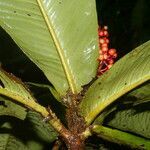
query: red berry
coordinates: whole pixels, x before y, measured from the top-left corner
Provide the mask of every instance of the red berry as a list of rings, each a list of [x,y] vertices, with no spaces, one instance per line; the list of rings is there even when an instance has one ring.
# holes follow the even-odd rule
[[[108,37],[108,31],[104,31],[103,34],[104,36]]]
[[[99,49],[99,54],[103,54],[104,53],[100,50]]]
[[[108,44],[106,43],[104,43],[100,46],[103,47],[108,47]]]
[[[103,44],[105,42],[104,39],[100,39],[99,42],[101,44]]]
[[[108,55],[105,53],[103,56],[103,57],[106,61],[108,59]]]
[[[98,59],[101,61],[105,60],[104,59],[104,56],[102,55],[100,55]]]
[[[114,56],[115,52],[116,54],[116,49],[111,49],[107,52],[112,56]]]
[[[108,43],[107,44],[109,43],[109,39],[108,38],[104,38],[104,43]]]
[[[117,58],[117,53],[116,53],[112,56],[115,58]]]
[[[108,27],[106,26],[102,27],[104,28],[100,28],[98,29],[99,41],[99,46],[100,48],[99,53],[100,55],[98,59],[99,63],[99,65],[97,75],[99,76],[101,75],[106,71],[111,68],[114,63],[114,59],[118,56],[117,55],[116,49],[109,49],[109,37],[108,39],[109,34],[107,30],[108,30]]]
[[[104,32],[102,31],[100,31],[99,34],[99,36],[104,36]]]
[[[108,50],[108,47],[102,47],[102,51],[105,52],[109,51]]]
[[[104,30],[108,30],[108,26],[104,26]]]
[[[112,59],[108,60],[108,62],[109,64],[113,64],[115,62],[113,61],[115,60]]]

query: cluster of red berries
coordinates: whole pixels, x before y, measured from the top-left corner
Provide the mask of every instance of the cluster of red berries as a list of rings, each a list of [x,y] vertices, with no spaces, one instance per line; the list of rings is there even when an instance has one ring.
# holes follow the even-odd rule
[[[109,49],[109,40],[108,36],[109,38],[108,27],[106,26],[102,27],[104,28],[100,28],[98,29],[99,39],[99,49],[100,47],[99,54],[100,54],[98,59],[99,63],[99,65],[97,75],[99,76],[101,75],[106,71],[111,68],[114,63],[115,58],[116,60],[117,54],[116,49]]]

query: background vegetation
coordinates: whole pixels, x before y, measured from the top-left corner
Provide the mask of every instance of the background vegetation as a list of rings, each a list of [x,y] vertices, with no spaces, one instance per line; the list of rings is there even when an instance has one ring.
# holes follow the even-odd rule
[[[127,53],[134,48],[150,39],[150,20],[149,16],[150,12],[149,7],[150,9],[150,1],[148,0],[97,0],[97,9],[99,25],[108,25],[110,34],[110,43],[111,47],[113,47],[117,49],[119,57],[118,59]],[[7,34],[5,31],[0,28],[0,62],[5,70],[11,72],[24,81],[38,82],[43,83],[48,83],[48,80],[44,76],[42,72],[21,52],[17,46],[13,41]],[[102,149],[114,149],[116,150],[121,148],[114,144],[110,145],[102,140],[97,138],[93,137],[87,140],[91,143],[91,139],[95,138],[94,143],[90,144],[89,144],[88,148],[92,147],[97,150],[99,146]],[[14,128],[14,132],[18,134],[20,129],[19,126],[23,126],[22,125],[21,121],[17,119],[11,121],[9,117],[10,122],[18,122],[18,129]],[[35,96],[40,97],[38,96],[44,97],[45,95],[42,90],[35,91]],[[1,121],[0,123],[9,118],[2,116],[4,117],[0,117]],[[48,103],[44,101],[44,105],[48,105]],[[55,109],[57,104],[52,107]],[[20,132],[23,132],[22,127]],[[46,92],[50,95],[49,91]],[[24,127],[24,133],[26,130]],[[127,149],[126,147],[124,148],[121,149]]]

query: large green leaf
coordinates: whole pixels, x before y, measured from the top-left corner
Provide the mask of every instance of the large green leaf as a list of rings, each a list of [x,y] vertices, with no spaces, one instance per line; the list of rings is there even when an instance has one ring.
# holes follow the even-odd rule
[[[16,150],[14,149],[21,150],[29,150],[25,144],[15,137],[7,133],[8,134],[0,134],[0,149],[3,150]]]
[[[101,115],[94,121],[94,124],[101,124],[106,125],[111,127],[116,128],[120,130],[131,132],[137,135],[144,136],[142,137],[150,138],[150,125],[149,127],[150,121],[150,85],[149,83],[145,83],[145,84],[135,89],[131,92],[125,95],[118,99],[118,103],[115,104],[109,108],[105,109]]]
[[[114,111],[107,116],[104,121],[104,125],[105,124],[112,127],[125,131],[131,132],[142,136],[150,139],[150,102],[146,103],[140,104],[131,108],[131,107],[124,106],[124,109],[120,110],[116,109],[118,110]]]
[[[54,86],[57,91],[63,96],[69,88],[73,93],[78,93],[82,88],[81,86],[88,83],[96,74],[97,63],[96,58],[98,57],[97,34],[97,22],[95,2],[94,0],[84,0],[80,1],[74,0],[64,0],[66,1],[58,0],[53,1],[49,0],[20,0],[0,0],[0,24],[10,35],[23,51],[44,73],[49,80]]]
[[[87,124],[90,124],[100,112],[101,112],[108,106],[118,98],[124,94],[128,92],[134,88],[150,79],[150,41],[149,41],[140,46],[131,52],[120,60],[107,72],[96,81],[95,82],[89,89],[80,105],[80,109],[82,114],[85,118]]]
[[[6,72],[2,69],[0,67],[0,95],[2,95],[12,98],[17,98],[21,99],[20,98],[27,101],[35,101],[34,97],[32,95],[29,90],[23,83],[23,82],[11,74],[10,74]]]
[[[54,141],[57,137],[58,135],[56,131],[47,123],[44,122],[43,119],[39,113],[31,111],[29,111],[27,115],[26,121],[27,119],[29,129],[31,132],[35,132],[35,136],[37,136],[44,141],[49,143]]]
[[[122,146],[121,149],[130,149],[128,148],[131,147],[132,149],[141,150],[150,150],[150,140],[149,140],[145,138],[139,137],[139,136],[124,132],[119,130],[113,129],[103,126],[95,125],[92,130],[95,133],[100,137],[111,142],[118,143],[120,145],[128,145],[129,147],[123,148]]]
[[[42,120],[41,116],[36,119],[35,120],[36,116],[32,115],[32,117],[30,114],[30,118],[28,115],[27,118],[25,121],[17,120],[19,119],[8,117],[10,118],[2,117],[0,119],[0,150],[43,150],[49,148],[51,142],[53,142],[57,137],[57,133],[54,133],[53,129],[47,124],[43,122],[42,122],[41,118]]]
[[[125,101],[125,99],[132,102],[133,100],[133,104],[136,105],[143,103],[149,102],[150,100],[150,82],[149,82],[147,83],[146,83],[143,85],[135,89],[127,95],[126,95],[122,97]]]
[[[0,150],[12,150],[16,149],[21,150],[28,150],[27,146],[23,142],[22,140],[14,136],[12,132],[13,132],[12,128],[13,129],[12,125],[8,122],[6,122],[4,123],[0,126]]]
[[[133,110],[136,111],[136,106],[141,108],[141,112],[144,111],[144,112],[147,110],[142,109],[142,108],[146,107],[144,105],[147,105],[147,101],[148,102],[150,102],[150,83],[148,82],[147,82],[142,85],[136,88],[130,92],[124,95],[117,100],[117,102],[112,105],[104,110],[98,117],[94,122],[94,124],[101,124],[103,123],[105,118],[108,119],[110,114],[113,114],[111,115],[115,116],[117,110],[117,112],[119,111],[123,111],[125,109],[129,109],[127,110],[131,109],[131,114]],[[142,104],[144,107],[140,106],[137,105]],[[110,117],[110,118],[114,118],[112,117]],[[134,121],[133,124],[135,123]],[[144,104],[145,102],[146,104]],[[131,115],[130,116],[131,118]]]
[[[19,105],[14,103],[11,101],[6,97],[4,97],[0,96],[0,116],[3,116],[4,115],[16,117],[23,120],[25,119],[26,115],[27,111],[26,113],[26,108],[23,107]]]

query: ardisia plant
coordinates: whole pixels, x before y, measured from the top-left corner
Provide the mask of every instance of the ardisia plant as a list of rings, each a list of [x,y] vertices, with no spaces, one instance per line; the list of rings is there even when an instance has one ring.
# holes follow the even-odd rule
[[[98,35],[97,31],[98,27],[95,2],[94,0],[64,0],[0,0],[0,25],[10,36],[19,47],[22,52],[41,69],[45,76],[49,80],[49,84],[27,82],[25,83],[10,73],[0,69],[0,111],[1,118],[0,131],[0,149],[16,150],[17,149],[23,150],[68,149],[72,150],[95,149],[92,144],[96,138],[105,140],[119,145],[126,145],[128,149],[150,149],[150,91],[150,86],[149,82],[150,76],[150,41],[147,42],[136,48],[119,60],[112,66],[117,55],[116,49],[109,49],[108,42],[109,44],[107,27],[101,28],[99,32],[100,42],[98,42]],[[98,141],[96,142],[96,149],[103,149]],[[98,43],[100,44],[100,53]],[[47,104],[43,104],[46,100]]]

